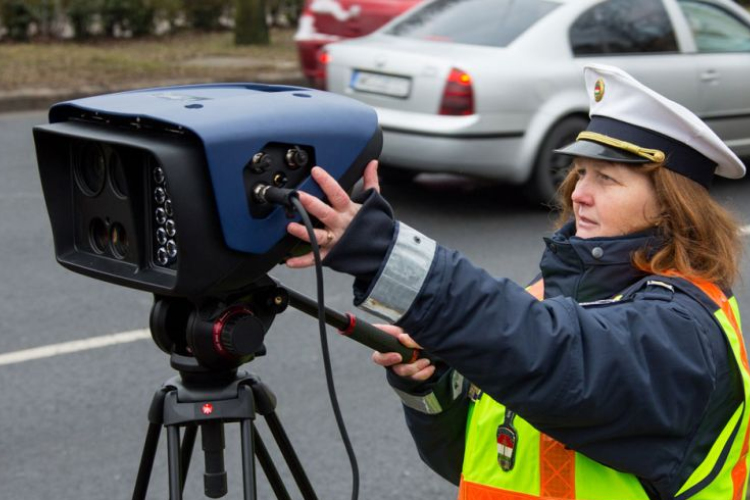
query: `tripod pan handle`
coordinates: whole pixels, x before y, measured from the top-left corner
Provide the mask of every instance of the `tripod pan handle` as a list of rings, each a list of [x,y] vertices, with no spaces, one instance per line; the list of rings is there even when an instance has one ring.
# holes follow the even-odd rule
[[[420,356],[420,350],[406,347],[395,337],[364,321],[351,314],[345,313],[348,320],[348,326],[344,329],[339,330],[340,333],[358,342],[382,353],[395,352],[401,355],[402,362],[409,363],[416,361]]]

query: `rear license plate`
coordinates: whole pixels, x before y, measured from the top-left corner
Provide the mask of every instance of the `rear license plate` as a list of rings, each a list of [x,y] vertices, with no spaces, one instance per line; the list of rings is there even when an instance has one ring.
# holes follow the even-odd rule
[[[411,85],[411,79],[406,77],[362,71],[357,70],[353,73],[350,86],[355,90],[365,92],[403,98],[408,97]]]

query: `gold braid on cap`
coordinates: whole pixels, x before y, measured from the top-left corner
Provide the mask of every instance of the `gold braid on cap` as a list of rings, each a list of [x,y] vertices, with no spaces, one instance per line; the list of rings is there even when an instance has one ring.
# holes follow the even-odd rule
[[[578,135],[576,141],[581,139],[593,141],[627,151],[647,159],[655,163],[662,163],[666,158],[665,153],[659,150],[643,148],[639,146],[598,133],[589,131],[583,131]]]

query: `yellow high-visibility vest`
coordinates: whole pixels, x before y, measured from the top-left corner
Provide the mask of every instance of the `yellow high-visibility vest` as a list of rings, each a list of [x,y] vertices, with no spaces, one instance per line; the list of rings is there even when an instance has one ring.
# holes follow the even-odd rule
[[[520,417],[506,412],[506,407],[482,393],[470,406],[461,483],[459,487],[459,500],[648,500],[648,496],[635,475],[614,470],[570,449],[539,431]],[[727,298],[720,288],[708,281],[689,280],[716,304],[714,315],[728,339],[735,360],[740,370],[744,391],[744,401],[733,414],[701,463],[676,493],[677,500],[745,500],[748,472],[748,428],[750,412],[744,412],[750,401],[750,371],[741,331],[740,315],[735,297]],[[522,461],[505,471],[499,463],[499,457],[509,460],[513,451]],[[539,281],[526,289],[539,300],[543,300],[543,283]],[[510,428],[510,433],[516,433],[512,439],[502,434],[498,427]],[[728,448],[728,452],[719,471],[713,471]],[[511,426],[505,426],[510,414]]]

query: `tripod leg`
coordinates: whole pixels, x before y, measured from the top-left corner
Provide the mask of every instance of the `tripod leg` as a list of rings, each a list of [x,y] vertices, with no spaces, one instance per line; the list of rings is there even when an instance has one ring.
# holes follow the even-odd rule
[[[317,496],[291,443],[282,425],[275,412],[270,412],[264,415],[269,427],[290,470],[305,500],[317,500]]]
[[[198,428],[197,425],[191,424],[186,426],[182,442],[180,463],[181,463],[181,490],[184,494],[184,488],[191,460],[193,450]]]
[[[251,379],[250,384],[255,398],[256,406],[256,411],[265,418],[275,440],[292,474],[297,485],[305,500],[317,500],[317,496],[278,417],[275,412],[276,403],[276,399],[271,390],[263,383],[258,379]]]
[[[255,469],[254,464],[254,436],[252,423],[251,419],[243,419],[240,424],[241,430],[241,449],[242,459],[243,481],[244,500],[255,500],[257,495]]]
[[[272,488],[278,500],[292,500],[288,492],[279,473],[274,464],[271,457],[256,428],[252,427],[255,446],[255,453]]]
[[[159,423],[150,423],[147,433],[134,489],[132,499],[135,500],[145,500],[158,444],[162,425]]]
[[[156,391],[152,399],[148,414],[149,424],[132,498],[134,500],[145,500],[158,444],[163,422],[163,410],[166,395],[172,388],[164,387]]]
[[[180,444],[179,427],[175,425],[167,426],[168,448],[168,463],[169,469],[168,474],[169,482],[170,500],[182,500],[182,494],[180,468]]]

